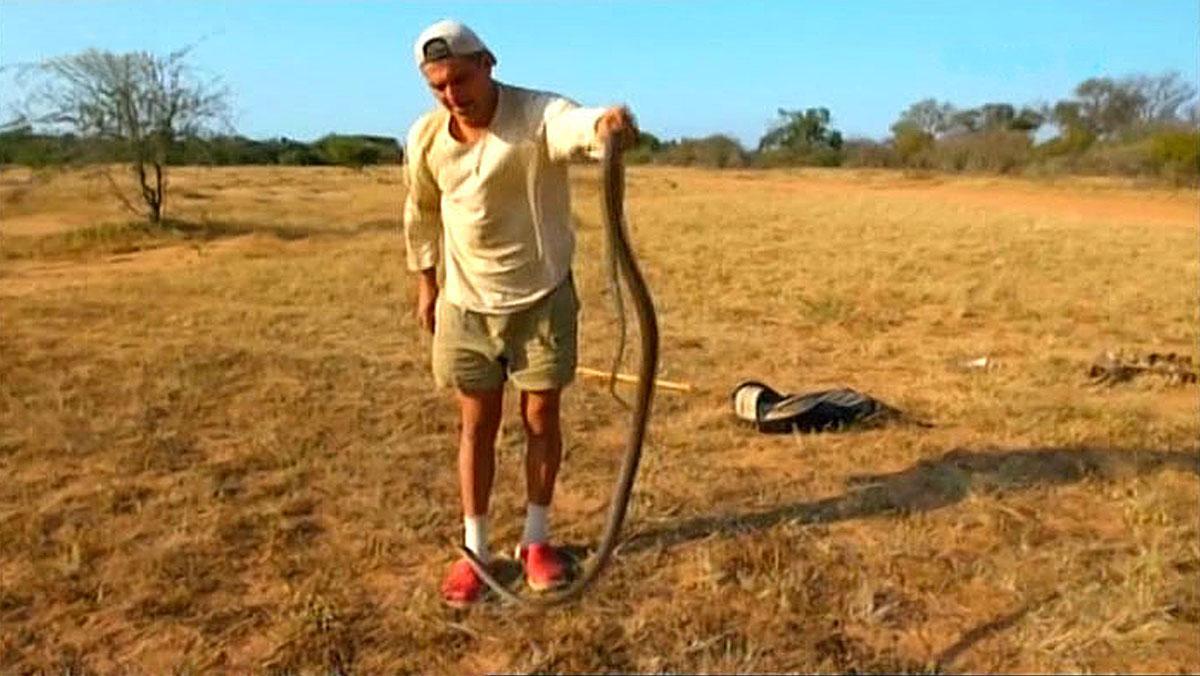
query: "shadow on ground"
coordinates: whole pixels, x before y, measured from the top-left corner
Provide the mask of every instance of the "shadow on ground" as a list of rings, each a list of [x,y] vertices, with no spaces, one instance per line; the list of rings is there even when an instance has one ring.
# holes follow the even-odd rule
[[[771,527],[786,522],[809,524],[934,510],[960,502],[973,492],[993,493],[1075,483],[1089,478],[1116,479],[1152,474],[1167,469],[1188,471],[1200,476],[1200,453],[1083,447],[1067,447],[993,451],[953,450],[936,459],[922,461],[907,469],[893,473],[851,476],[847,481],[850,489],[841,495],[816,501],[794,503],[763,511],[739,514],[721,514],[690,518],[675,524],[637,533],[620,547],[621,554],[657,547],[669,546],[715,535],[727,536]]]

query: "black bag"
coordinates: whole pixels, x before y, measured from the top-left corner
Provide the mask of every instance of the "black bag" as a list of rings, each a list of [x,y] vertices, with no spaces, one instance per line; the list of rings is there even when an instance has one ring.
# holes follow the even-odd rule
[[[754,424],[760,432],[769,433],[811,432],[838,429],[857,423],[878,422],[885,418],[899,417],[899,411],[869,396],[848,388],[833,389],[798,395],[784,395],[758,381],[745,381],[734,389],[731,396],[735,415],[740,419]]]

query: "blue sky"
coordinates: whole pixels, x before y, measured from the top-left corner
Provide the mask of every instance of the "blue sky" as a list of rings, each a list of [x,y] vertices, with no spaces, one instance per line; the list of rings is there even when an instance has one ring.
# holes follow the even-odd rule
[[[221,76],[234,92],[234,125],[243,135],[311,139],[332,131],[374,133],[400,137],[414,118],[433,103],[412,63],[411,42],[423,27],[439,18],[455,17],[472,26],[500,58],[496,76],[506,82],[561,92],[585,104],[629,103],[645,129],[665,138],[724,132],[754,146],[780,108],[828,107],[843,133],[883,138],[900,112],[917,99],[933,97],[967,107],[997,100],[1019,104],[1058,100],[1089,76],[1178,71],[1194,83],[1198,76],[1200,5],[1196,0],[974,0],[910,0],[657,2],[350,2],[242,1],[90,2],[0,0],[0,66],[22,63],[93,47],[118,51],[141,49],[164,52],[198,41],[192,60],[204,73]],[[9,72],[0,73],[0,116],[9,113],[17,95]]]

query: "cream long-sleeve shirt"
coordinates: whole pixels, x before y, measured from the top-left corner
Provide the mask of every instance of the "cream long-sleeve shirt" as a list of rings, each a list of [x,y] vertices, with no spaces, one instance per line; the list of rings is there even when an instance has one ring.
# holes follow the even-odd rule
[[[558,95],[498,83],[497,109],[485,135],[473,143],[461,143],[450,134],[448,112],[440,109],[423,115],[410,129],[406,142],[408,195],[404,206],[404,229],[409,270],[426,270],[438,264],[440,247],[445,254],[444,300],[469,310],[492,314],[507,314],[529,307],[559,285],[570,271],[575,241],[570,212],[567,160],[576,155],[600,156],[595,126],[604,109],[582,107]]]

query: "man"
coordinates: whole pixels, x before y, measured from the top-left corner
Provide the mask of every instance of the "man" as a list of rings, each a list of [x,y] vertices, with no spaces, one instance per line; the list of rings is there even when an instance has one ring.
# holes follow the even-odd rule
[[[408,133],[406,151],[408,196],[403,210],[408,269],[418,273],[416,317],[421,327],[433,334],[432,365],[437,384],[454,387],[460,414],[458,465],[466,548],[488,563],[487,512],[494,474],[494,445],[501,420],[503,388],[507,379],[520,393],[520,408],[526,436],[526,483],[528,499],[525,528],[518,554],[528,584],[535,590],[551,589],[566,583],[567,564],[549,542],[548,513],[561,457],[560,413],[561,391],[575,376],[578,301],[570,272],[575,240],[570,222],[567,159],[584,154],[598,156],[607,135],[616,134],[624,147],[632,146],[638,132],[627,108],[583,108],[558,95],[510,86],[491,78],[496,59],[474,32],[459,22],[445,20],[428,27],[415,41],[415,60],[440,107],[420,117]],[[464,558],[453,564],[441,588],[445,602],[459,608],[480,599],[485,586]],[[444,289],[439,289],[436,268],[440,251],[444,251]]]

